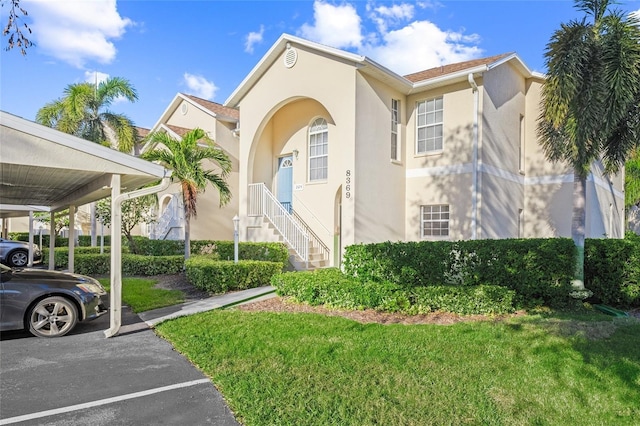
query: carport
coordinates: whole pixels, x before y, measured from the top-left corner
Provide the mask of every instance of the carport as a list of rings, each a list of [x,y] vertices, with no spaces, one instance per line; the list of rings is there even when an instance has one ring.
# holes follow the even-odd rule
[[[76,207],[111,196],[111,310],[110,328],[104,332],[107,338],[118,333],[121,323],[121,290],[122,284],[121,251],[121,203],[128,199],[159,192],[167,188],[170,182],[170,172],[161,166],[86,140],[64,133],[0,110],[0,218],[29,216],[29,241],[33,242],[33,211],[50,212],[53,225],[54,213],[67,209],[73,213]],[[70,214],[69,257],[69,271],[73,273],[74,243],[75,239],[74,232],[73,214]],[[54,238],[50,238],[49,268],[53,268]],[[138,189],[159,180],[161,184],[142,189]]]

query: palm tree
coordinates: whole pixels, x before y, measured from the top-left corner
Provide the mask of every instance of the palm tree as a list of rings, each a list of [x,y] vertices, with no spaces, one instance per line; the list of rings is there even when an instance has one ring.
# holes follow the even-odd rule
[[[113,113],[108,109],[115,99],[124,98],[132,102],[137,101],[137,92],[127,80],[119,77],[113,77],[95,85],[88,82],[68,85],[64,90],[65,96],[46,104],[36,113],[36,121],[44,125],[81,138],[107,146],[114,146],[123,152],[131,152],[137,142],[138,136],[132,121],[124,115]],[[91,203],[91,227],[92,245],[96,245],[96,230],[95,203]]]
[[[184,134],[181,140],[176,139],[164,132],[155,132],[149,136],[149,141],[160,146],[142,154],[142,158],[151,161],[157,161],[172,171],[171,179],[180,183],[183,199],[185,218],[185,260],[190,257],[190,219],[197,216],[197,194],[204,192],[208,183],[218,190],[220,198],[220,208],[231,200],[231,193],[226,179],[231,170],[231,162],[227,154],[214,144],[202,129],[196,128]],[[218,165],[219,171],[204,170],[203,165],[205,159]]]
[[[137,136],[135,128],[131,120],[124,115],[112,112],[108,109],[116,99],[124,98],[133,103],[137,100],[137,92],[127,80],[117,77],[113,77],[95,85],[87,82],[68,85],[65,89],[63,97],[48,103],[37,112],[36,121],[42,124],[102,145],[117,147],[121,152],[131,152],[136,142]]]
[[[584,260],[586,181],[594,162],[601,160],[607,173],[615,173],[620,170],[633,147],[637,145],[640,132],[640,29],[638,20],[631,15],[626,17],[621,12],[608,8],[614,0],[575,0],[575,6],[587,15],[582,19],[563,24],[552,36],[546,48],[545,59],[548,72],[542,91],[542,109],[538,122],[538,132],[545,155],[550,161],[562,161],[574,169],[574,196],[572,228],[572,237],[578,250],[574,287],[580,290],[584,289]]]

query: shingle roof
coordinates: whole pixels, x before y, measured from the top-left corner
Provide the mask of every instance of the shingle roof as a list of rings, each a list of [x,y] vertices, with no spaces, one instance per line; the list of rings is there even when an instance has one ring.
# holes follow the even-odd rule
[[[142,140],[149,134],[150,130],[151,129],[139,127],[138,126],[134,126],[135,130],[136,130],[139,137],[139,140]]]
[[[182,93],[182,95],[188,98],[202,106],[210,111],[214,112],[215,114],[234,119],[239,119],[239,113],[238,109],[223,106],[223,105],[190,95]]]
[[[190,129],[177,126],[165,124],[165,126],[179,136],[182,137],[188,132],[193,129]]]
[[[506,53],[502,54],[484,58],[476,59],[452,64],[448,64],[403,76],[408,80],[414,83],[438,77],[472,68],[483,65],[488,65],[512,54],[513,53]]]

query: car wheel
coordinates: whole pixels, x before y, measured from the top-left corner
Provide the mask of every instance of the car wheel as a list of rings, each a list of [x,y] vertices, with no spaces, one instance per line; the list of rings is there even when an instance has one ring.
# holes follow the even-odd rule
[[[24,250],[16,250],[10,254],[8,262],[9,262],[10,266],[19,267],[23,267],[27,265],[28,261],[28,252]]]
[[[77,310],[73,302],[63,297],[51,296],[40,301],[30,310],[28,315],[29,331],[36,336],[41,337],[59,337],[64,335],[71,331],[77,323],[78,319]]]

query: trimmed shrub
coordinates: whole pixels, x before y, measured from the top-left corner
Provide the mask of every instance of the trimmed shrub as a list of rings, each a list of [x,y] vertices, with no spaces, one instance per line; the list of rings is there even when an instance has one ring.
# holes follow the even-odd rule
[[[418,287],[407,289],[388,281],[364,281],[342,274],[339,269],[329,268],[306,272],[292,272],[274,276],[271,282],[277,290],[277,294],[290,297],[297,301],[315,305],[325,305],[337,308],[350,309],[374,309],[386,312],[400,312],[409,314],[426,313],[439,310],[461,314],[502,314],[514,311],[513,303],[515,291],[499,286],[440,286]]]
[[[54,251],[54,269],[68,269],[68,261],[69,251],[68,247],[56,247]],[[97,254],[100,255],[100,247],[74,247],[74,265],[77,266],[84,256]],[[43,265],[48,265],[49,259],[49,248],[44,248],[42,252]],[[104,247],[104,255],[108,260],[110,257],[110,247]],[[127,253],[129,248],[123,247],[123,253]]]
[[[183,256],[148,256],[129,254],[122,254],[122,274],[129,276],[149,276],[169,274],[176,274],[182,272],[184,267],[184,260]],[[111,265],[110,254],[84,254],[75,258],[74,263],[74,269],[76,273],[87,275],[109,275],[111,270]]]
[[[640,307],[640,238],[628,237],[624,239],[586,239],[585,244],[585,287],[593,292],[591,301],[608,305],[623,309],[627,308]]]
[[[532,305],[543,303],[552,307],[565,307],[573,302],[569,296],[574,267],[575,247],[571,239],[556,238],[552,239],[526,239],[484,240],[449,242],[445,241],[432,242],[426,241],[351,245],[346,248],[344,266],[345,273],[361,280],[390,281],[406,289],[443,285],[460,286],[495,285],[505,287],[516,291],[516,303],[523,305]]]
[[[425,313],[437,311],[444,311],[466,315],[473,314],[501,314],[514,312],[515,291],[499,286],[489,285],[460,287],[448,286],[434,286],[414,288],[410,292],[411,306],[408,311],[413,314]]]
[[[235,290],[241,290],[270,285],[272,276],[281,273],[284,264],[277,262],[243,260],[236,263],[232,261],[219,260],[215,257],[197,255],[189,258],[185,264],[187,278],[191,284],[200,289],[215,294]]]

